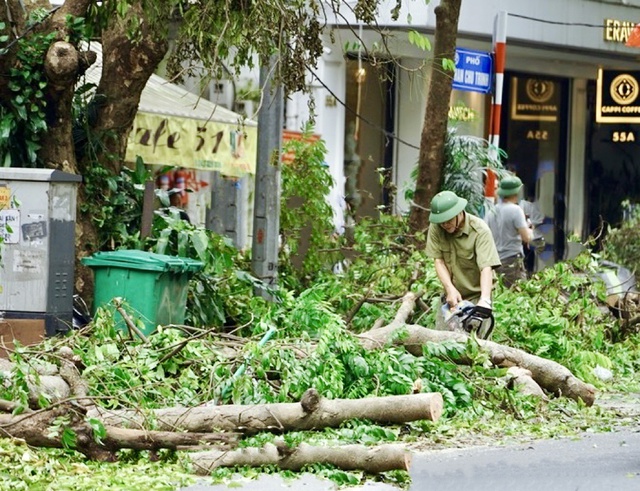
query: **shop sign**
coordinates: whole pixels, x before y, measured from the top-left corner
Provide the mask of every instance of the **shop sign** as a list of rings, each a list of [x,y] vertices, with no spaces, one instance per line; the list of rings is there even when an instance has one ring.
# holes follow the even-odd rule
[[[620,71],[599,69],[597,82],[596,105],[596,123],[640,123],[640,71]]]
[[[560,105],[560,91],[557,83],[551,80],[540,78],[533,78],[513,77],[511,91],[511,119],[518,121],[541,121],[554,122],[558,120],[559,109]]]
[[[456,48],[455,57],[455,69],[452,87],[457,90],[485,93],[489,93],[492,89],[493,59],[491,54],[487,52],[472,50],[464,48]]]
[[[241,177],[246,174],[255,174],[255,166],[257,155],[257,128],[253,126],[241,126],[225,123],[139,112],[134,121],[134,126],[129,136],[126,159],[133,162],[138,155],[148,164],[164,165],[203,170],[218,171],[228,176]]]
[[[637,22],[616,20],[616,19],[604,19],[604,41],[614,43],[626,43]]]

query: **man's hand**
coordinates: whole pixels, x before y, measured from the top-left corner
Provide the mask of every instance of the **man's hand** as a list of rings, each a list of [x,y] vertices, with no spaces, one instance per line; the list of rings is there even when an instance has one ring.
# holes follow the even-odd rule
[[[483,307],[492,310],[492,303],[490,299],[480,298],[476,305],[480,307]]]
[[[450,308],[454,308],[463,300],[460,293],[459,292],[455,287],[452,287],[451,289],[447,291],[446,300],[450,307]]]

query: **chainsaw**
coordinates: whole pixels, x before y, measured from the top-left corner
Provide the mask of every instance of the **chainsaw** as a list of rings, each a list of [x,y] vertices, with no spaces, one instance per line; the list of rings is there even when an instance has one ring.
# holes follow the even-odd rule
[[[491,309],[475,305],[471,302],[467,301],[461,301],[455,308],[450,309],[448,303],[442,304],[442,308],[445,323],[450,330],[455,331],[463,331],[467,333],[474,333],[479,339],[488,339],[493,331],[495,322]]]

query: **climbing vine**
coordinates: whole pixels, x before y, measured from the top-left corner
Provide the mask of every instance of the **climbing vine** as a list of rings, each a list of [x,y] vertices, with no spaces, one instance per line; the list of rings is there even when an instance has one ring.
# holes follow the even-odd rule
[[[19,62],[9,70],[9,82],[8,86],[12,93],[12,100],[0,102],[0,160],[3,166],[12,166],[35,167],[38,163],[37,153],[40,148],[40,136],[47,128],[46,115],[45,111],[47,104],[45,92],[48,83],[44,71],[44,62],[47,49],[55,37],[55,33],[34,33],[18,40],[16,57]],[[4,33],[7,27],[2,24],[0,28]],[[22,145],[14,145],[17,140],[25,143]]]

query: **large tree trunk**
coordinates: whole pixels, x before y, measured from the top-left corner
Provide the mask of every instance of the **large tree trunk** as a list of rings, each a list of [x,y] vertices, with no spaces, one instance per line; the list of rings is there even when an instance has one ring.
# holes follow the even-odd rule
[[[128,138],[133,125],[142,92],[148,80],[168,52],[168,42],[165,34],[169,21],[169,10],[164,17],[159,17],[152,26],[142,13],[140,4],[134,4],[129,10],[125,19],[114,19],[102,34],[103,65],[101,78],[94,101],[96,113],[91,129],[94,135],[100,135],[102,148],[97,154],[89,151],[79,164],[80,173],[84,173],[87,169],[99,165],[118,175],[124,163]],[[88,302],[92,302],[94,283],[92,271],[80,262],[81,258],[91,255],[103,246],[99,242],[96,226],[89,214],[78,213],[76,232],[76,290]],[[141,18],[140,29],[140,38],[130,39],[127,31],[129,23]],[[79,203],[93,198],[81,192]]]
[[[443,412],[443,399],[440,393],[429,393],[400,396],[374,397],[350,400],[344,399],[331,400],[323,398],[312,388],[305,392],[300,403],[284,403],[249,405],[236,405],[204,406],[192,408],[167,408],[153,410],[153,417],[156,421],[156,429],[166,431],[208,432],[213,430],[222,431],[238,431],[249,434],[265,431],[287,432],[318,429],[338,426],[349,419],[367,419],[380,423],[398,424],[419,420],[437,421]],[[135,410],[108,411],[97,409],[88,413],[111,426],[124,426],[141,428],[145,427],[145,417]]]
[[[556,362],[530,354],[518,349],[502,345],[491,341],[476,339],[478,345],[488,353],[493,364],[500,367],[520,367],[530,371],[533,379],[544,389],[556,395],[568,397],[575,400],[581,400],[590,407],[595,401],[595,388],[574,376],[570,370]],[[408,313],[412,312],[417,298],[415,293],[410,292],[406,295],[395,319],[388,325],[376,328],[359,335],[362,345],[368,349],[376,349],[385,347],[391,343],[403,346],[411,353],[418,357],[423,355],[423,345],[429,342],[457,341],[465,344],[469,338],[466,333],[433,330],[422,326],[405,324]],[[393,336],[396,329],[402,329],[403,336]]]
[[[153,26],[144,17],[139,4],[134,4],[130,9],[125,19],[115,19],[102,34],[103,64],[101,80],[96,90],[96,97],[99,101],[97,115],[92,130],[103,137],[102,142],[105,146],[104,150],[98,157],[102,166],[111,170],[118,174],[124,162],[129,133],[132,127],[142,92],[147,82],[167,53],[168,49],[168,41],[164,33],[169,22],[168,13],[165,18],[166,24],[162,25],[162,19],[158,19]],[[137,19],[142,19],[140,27],[140,39],[131,39],[127,32],[127,25]],[[95,161],[88,164],[94,165]]]
[[[411,463],[411,456],[405,447],[401,445],[383,445],[376,447],[368,447],[361,445],[344,445],[337,447],[317,447],[303,443],[294,448],[290,448],[283,442],[279,441],[275,444],[268,444],[261,448],[245,448],[232,451],[223,451],[217,450],[193,453],[188,456],[195,466],[196,474],[209,475],[215,468],[225,466],[251,466],[276,465],[282,469],[298,471],[307,465],[315,463],[330,464],[344,470],[363,470],[369,473],[378,473],[394,470],[403,470],[408,471]]]
[[[96,120],[91,121],[94,142],[100,137],[103,145],[96,161],[96,152],[87,152],[86,157],[78,163],[73,136],[73,99],[77,80],[95,60],[95,53],[83,52],[69,40],[77,37],[69,29],[68,16],[85,17],[92,0],[67,0],[31,29],[33,33],[55,33],[55,37],[43,61],[48,84],[45,90],[47,131],[40,135],[38,158],[49,167],[83,175],[92,167],[100,165],[118,173],[123,163],[128,136],[136,113],[141,93],[148,79],[165,56],[168,46],[166,35],[171,12],[167,10],[155,18],[152,25],[143,13],[141,5],[138,1],[130,7],[124,19],[114,16],[102,33],[104,58],[101,82],[97,90],[101,101]],[[80,185],[76,225],[76,292],[81,293],[89,303],[93,294],[93,274],[80,263],[80,259],[95,252],[100,246],[96,227],[90,213],[81,213],[80,205],[96,199],[84,192],[84,188]],[[15,0],[6,0],[5,8],[0,13],[0,21],[11,27],[11,35],[15,38],[25,33],[25,9],[34,9],[40,2],[21,3]],[[0,72],[6,73],[20,64],[15,55],[18,44],[14,44],[9,52],[0,57]],[[16,95],[8,87],[8,76],[0,79],[0,99],[9,100]],[[132,25],[139,26],[139,33],[130,34]]]
[[[461,0],[441,0],[440,5],[435,8],[436,20],[434,55],[431,65],[431,73],[427,103],[421,136],[416,187],[414,197],[415,205],[411,207],[409,222],[410,230],[414,233],[426,231],[428,227],[428,211],[431,199],[439,190],[442,178],[442,170],[444,158],[444,149],[447,129],[449,105],[452,88],[452,74],[443,70],[442,59],[454,60]]]

